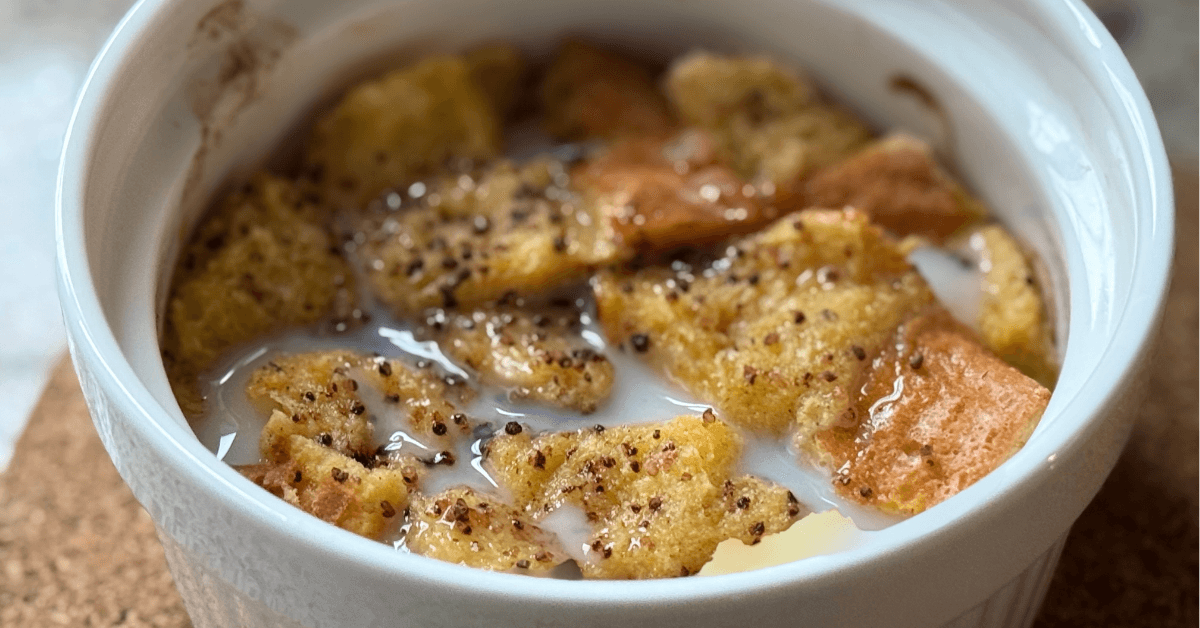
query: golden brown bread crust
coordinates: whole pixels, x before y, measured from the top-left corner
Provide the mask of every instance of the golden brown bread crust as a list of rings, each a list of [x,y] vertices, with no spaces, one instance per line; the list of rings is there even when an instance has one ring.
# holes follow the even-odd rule
[[[620,246],[638,253],[659,253],[685,246],[703,246],[755,230],[777,215],[773,197],[764,194],[717,161],[711,139],[706,133],[694,130],[666,138],[643,137],[616,142],[601,154],[577,168],[573,174],[587,202],[597,207],[597,213],[611,219]]]
[[[851,157],[826,167],[813,175],[805,184],[805,201],[809,206],[836,207],[851,206],[867,214],[873,221],[899,236],[917,235],[938,243],[968,224],[982,219],[987,211],[938,166],[928,145],[906,134],[899,133],[877,141]]]
[[[603,49],[576,39],[569,39],[562,44],[539,86],[539,96],[546,129],[551,135],[564,140],[612,139],[620,136],[658,135],[672,128],[675,124],[664,98],[657,88],[655,73],[649,66],[610,50]]]
[[[849,412],[839,425],[817,436],[817,442],[824,448],[837,472],[835,484],[846,497],[895,513],[914,514],[943,501],[983,477],[1009,458],[1029,437],[1048,403],[1050,392],[980,346],[971,333],[938,306],[906,322],[872,365]]]

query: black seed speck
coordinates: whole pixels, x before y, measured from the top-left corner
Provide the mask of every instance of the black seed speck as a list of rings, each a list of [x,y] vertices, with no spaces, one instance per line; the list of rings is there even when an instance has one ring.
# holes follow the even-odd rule
[[[924,360],[923,354],[918,352],[912,355],[909,360],[909,366],[914,370],[918,370],[922,368]]]

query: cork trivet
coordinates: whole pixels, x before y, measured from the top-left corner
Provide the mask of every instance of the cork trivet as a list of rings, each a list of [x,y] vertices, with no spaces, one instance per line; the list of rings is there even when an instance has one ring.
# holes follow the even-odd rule
[[[1040,628],[1098,626],[1174,628],[1197,626],[1198,591],[1197,406],[1197,169],[1193,162],[1177,170],[1178,229],[1175,272],[1146,402],[1142,405],[1131,442],[1105,486],[1074,527],[1035,627]],[[93,429],[69,363],[62,362],[19,443],[10,467],[0,479],[0,626],[68,626],[177,627],[190,625],[170,578],[152,524],[115,472]]]
[[[164,555],[151,521],[119,477],[94,430],[69,360],[60,363],[17,446],[10,466],[0,479],[0,626],[23,627],[61,626],[178,628],[191,625],[167,571]]]

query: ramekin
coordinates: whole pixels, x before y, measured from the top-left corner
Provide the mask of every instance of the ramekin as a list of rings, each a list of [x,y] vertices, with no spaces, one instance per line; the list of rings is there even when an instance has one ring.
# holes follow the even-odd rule
[[[1174,212],[1167,160],[1148,102],[1115,42],[1079,0],[944,1],[854,0],[488,1],[142,0],[126,16],[93,64],[66,137],[58,183],[57,234],[60,291],[71,351],[97,429],[119,472],[156,523],[175,579],[195,626],[295,626],[352,628],[370,626],[612,626],[701,627],[747,625],[866,626],[1029,626],[1071,525],[1100,487],[1128,436],[1147,344],[1159,317],[1169,272]],[[543,54],[564,33],[582,33],[664,58],[697,46],[729,51],[764,51],[805,64],[835,94],[881,128],[902,127],[931,138],[956,171],[1044,261],[1056,307],[1064,369],[1044,418],[1031,441],[1000,469],[941,505],[892,527],[865,546],[763,570],[716,577],[633,582],[544,580],[480,571],[394,551],[305,515],[255,486],[199,445],[168,388],[156,343],[164,273],[203,204],[226,178],[246,170],[339,86],[422,52],[457,49],[486,40],[508,40]]]

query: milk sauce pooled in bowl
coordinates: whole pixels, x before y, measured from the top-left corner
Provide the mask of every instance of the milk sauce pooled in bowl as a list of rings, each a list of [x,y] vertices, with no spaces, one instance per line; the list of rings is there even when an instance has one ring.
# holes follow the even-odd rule
[[[177,397],[202,442],[256,483],[316,517],[403,550],[484,569],[560,577],[646,578],[729,572],[836,551],[944,500],[992,470],[1025,443],[1046,405],[1057,370],[1046,308],[1029,256],[983,206],[938,166],[928,145],[901,133],[875,138],[863,122],[821,96],[800,71],[765,58],[691,53],[662,70],[579,41],[567,41],[547,68],[529,68],[517,50],[500,45],[418,61],[355,87],[317,121],[295,172],[259,174],[217,203],[193,234],[175,270],[164,324],[163,357]]]

